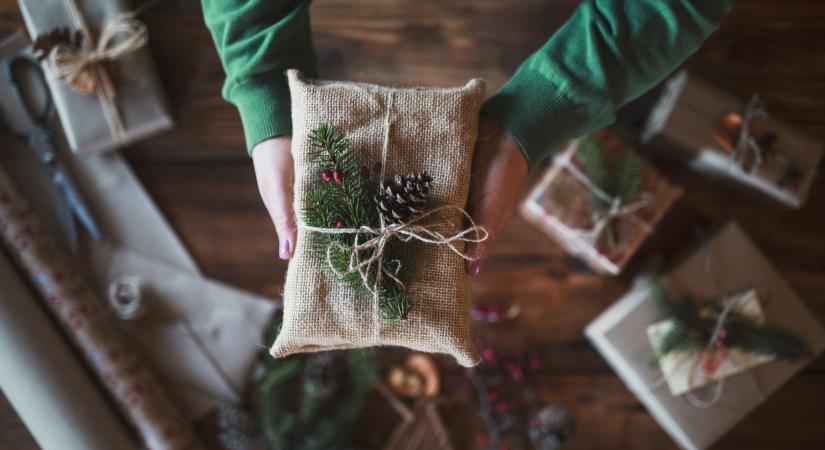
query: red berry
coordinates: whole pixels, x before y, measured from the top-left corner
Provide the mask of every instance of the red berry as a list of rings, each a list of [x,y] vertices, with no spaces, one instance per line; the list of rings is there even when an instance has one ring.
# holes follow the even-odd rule
[[[332,178],[333,174],[329,171],[326,170],[321,173],[321,177],[325,182],[329,182]]]
[[[335,225],[337,229],[338,228],[343,228],[344,226],[344,222],[340,220],[337,220]]]
[[[340,184],[342,181],[342,176],[340,172],[338,171],[334,171],[332,174],[333,179],[336,184]]]
[[[368,178],[370,175],[370,170],[368,167],[364,166],[363,166],[358,170],[360,171],[360,175],[364,178]]]
[[[509,410],[509,406],[506,401],[502,401],[497,404],[497,408],[500,412],[505,413]]]
[[[509,362],[504,365],[509,374],[512,379],[517,382],[522,381],[524,378],[523,370],[519,365],[514,362]]]
[[[487,347],[489,348],[484,348],[482,351],[482,356],[484,360],[488,362],[492,362],[496,360],[496,355],[494,351],[491,348]]]

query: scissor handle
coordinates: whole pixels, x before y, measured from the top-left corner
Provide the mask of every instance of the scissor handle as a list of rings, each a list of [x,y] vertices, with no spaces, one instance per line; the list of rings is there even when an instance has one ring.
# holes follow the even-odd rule
[[[30,57],[21,55],[10,57],[5,66],[5,73],[10,82],[17,100],[26,111],[30,119],[37,124],[44,126],[48,126],[48,121],[51,115],[53,107],[53,103],[43,70],[38,62]],[[29,101],[28,96],[22,90],[17,70],[20,64],[25,64],[31,66],[39,82],[41,89],[45,96],[46,104],[38,114]]]

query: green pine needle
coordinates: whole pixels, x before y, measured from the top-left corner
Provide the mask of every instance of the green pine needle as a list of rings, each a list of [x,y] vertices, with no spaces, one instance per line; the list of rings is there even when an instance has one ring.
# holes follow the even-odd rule
[[[603,151],[597,141],[592,136],[588,136],[581,139],[579,143],[577,152],[586,174],[590,181],[600,189],[610,195],[613,190],[612,178],[610,175],[610,170]],[[597,195],[591,190],[592,199],[597,208],[604,210],[610,207],[609,202]]]
[[[349,141],[335,126],[322,123],[309,134],[312,147],[311,159],[317,168],[318,183],[304,196],[303,221],[310,226],[322,228],[336,228],[340,224],[347,228],[357,228],[361,226],[379,227],[380,221],[373,194],[375,187],[361,173],[362,164],[351,149]],[[342,245],[333,249],[329,256],[331,265],[337,272],[347,272],[353,252],[349,249],[354,243],[356,234],[335,234],[313,233],[311,238],[313,248],[319,258],[327,259],[327,249],[331,243],[337,242]],[[410,301],[391,280],[384,276],[380,287],[379,307],[386,322],[393,323],[405,319],[411,308]],[[343,276],[343,281],[357,290],[361,295],[372,297],[360,274],[356,272]],[[407,261],[400,241],[392,239],[385,253],[385,263],[394,260]],[[341,181],[323,181],[322,172],[338,173]],[[362,261],[371,257],[371,251],[363,251],[359,256]],[[377,272],[373,268],[366,278],[374,280]],[[373,236],[361,235],[361,242]]]
[[[637,155],[630,153],[625,153],[617,160],[615,168],[616,178],[616,190],[615,195],[625,201],[634,197],[639,192],[644,175],[644,162]]]
[[[701,305],[691,297],[674,298],[669,295],[659,280],[651,277],[647,282],[651,297],[664,316],[673,321],[674,325],[655,350],[656,356],[660,358],[672,352],[704,348],[711,338],[719,315],[723,308],[722,299],[715,299],[706,305]],[[784,328],[773,325],[761,324],[752,318],[733,309],[729,314],[724,326],[725,333],[724,344],[729,348],[737,348],[747,352],[775,357],[780,360],[793,362],[812,355],[810,343],[804,338]],[[710,313],[702,314],[703,308]]]

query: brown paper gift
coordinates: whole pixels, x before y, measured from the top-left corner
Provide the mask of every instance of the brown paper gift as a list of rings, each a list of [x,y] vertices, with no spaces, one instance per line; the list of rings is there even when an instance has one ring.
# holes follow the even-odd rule
[[[164,100],[164,95],[147,47],[143,45],[135,50],[118,55],[115,59],[101,63],[114,88],[114,99],[109,98],[102,87],[89,94],[81,94],[72,89],[64,80],[55,78],[51,64],[44,61],[44,68],[49,76],[49,87],[71,149],[78,153],[99,152],[123,147],[129,143],[151,136],[174,126]],[[82,29],[82,23],[86,24],[93,35],[93,39],[97,39],[107,24],[112,24],[131,10],[126,0],[18,0],[31,40],[58,27],[67,27],[72,30]],[[124,37],[118,34],[114,42]]]
[[[305,194],[319,179],[311,159],[309,133],[321,123],[333,124],[346,134],[360,162],[378,162],[387,177],[426,169],[433,178],[427,204],[455,207],[448,215],[451,222],[460,223],[464,218],[456,209],[464,208],[468,195],[473,148],[476,140],[478,117],[484,93],[484,82],[475,79],[458,88],[395,88],[359,83],[306,80],[298,71],[288,71],[292,99],[293,149],[295,168],[295,211],[302,211]],[[284,295],[284,319],[281,331],[271,349],[272,356],[281,357],[295,353],[381,345],[402,346],[422,351],[451,354],[461,365],[472,366],[479,361],[469,335],[470,313],[464,259],[444,247],[415,242],[414,275],[405,290],[412,299],[412,311],[399,323],[384,323],[376,313],[376,302],[369,296],[358,293],[328,270],[324,252],[310,244],[311,231],[301,224],[299,213],[298,241],[288,269]]]
[[[588,177],[577,154],[581,140],[572,142],[555,157],[550,168],[530,192],[520,207],[523,216],[544,231],[570,253],[579,257],[599,273],[619,274],[659,221],[681,195],[683,189],[668,182],[650,165],[643,163],[643,175],[637,195],[625,200],[611,199],[617,208],[608,211],[599,211],[595,207],[592,191],[600,189],[596,182]],[[606,130],[592,136],[598,142],[608,161],[634,151]],[[615,233],[611,241],[607,241],[608,233]],[[615,162],[608,170],[615,170]]]
[[[755,95],[750,102],[742,101],[696,78],[682,70],[666,83],[663,94],[651,113],[642,136],[643,142],[651,142],[654,148],[664,156],[687,161],[691,168],[710,175],[732,180],[741,185],[762,193],[790,207],[797,208],[803,206],[825,147],[825,143],[769,115],[769,111]]]
[[[653,352],[647,333],[647,327],[664,319],[652,299],[646,284],[638,283],[633,289],[591,323],[586,330],[587,337],[659,423],[682,448],[694,450],[707,448],[807,364],[809,360],[792,363],[771,360],[727,379],[717,402],[705,408],[694,406],[683,396],[672,396],[660,371],[650,365]],[[715,234],[695,252],[668,274],[664,281],[674,294],[683,293],[698,299],[709,299],[753,288],[759,293],[766,322],[788,329],[808,340],[815,356],[825,350],[825,330],[807,308],[745,234],[737,224],[729,224]],[[714,386],[710,385],[693,391],[706,399]]]

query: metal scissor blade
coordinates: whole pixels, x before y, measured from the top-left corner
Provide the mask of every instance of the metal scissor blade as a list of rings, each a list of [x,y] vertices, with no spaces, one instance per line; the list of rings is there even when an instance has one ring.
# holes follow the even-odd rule
[[[75,187],[62,170],[55,170],[52,174],[52,181],[62,195],[67,205],[77,219],[95,241],[102,241],[102,236],[100,230],[91,213],[85,205]]]

